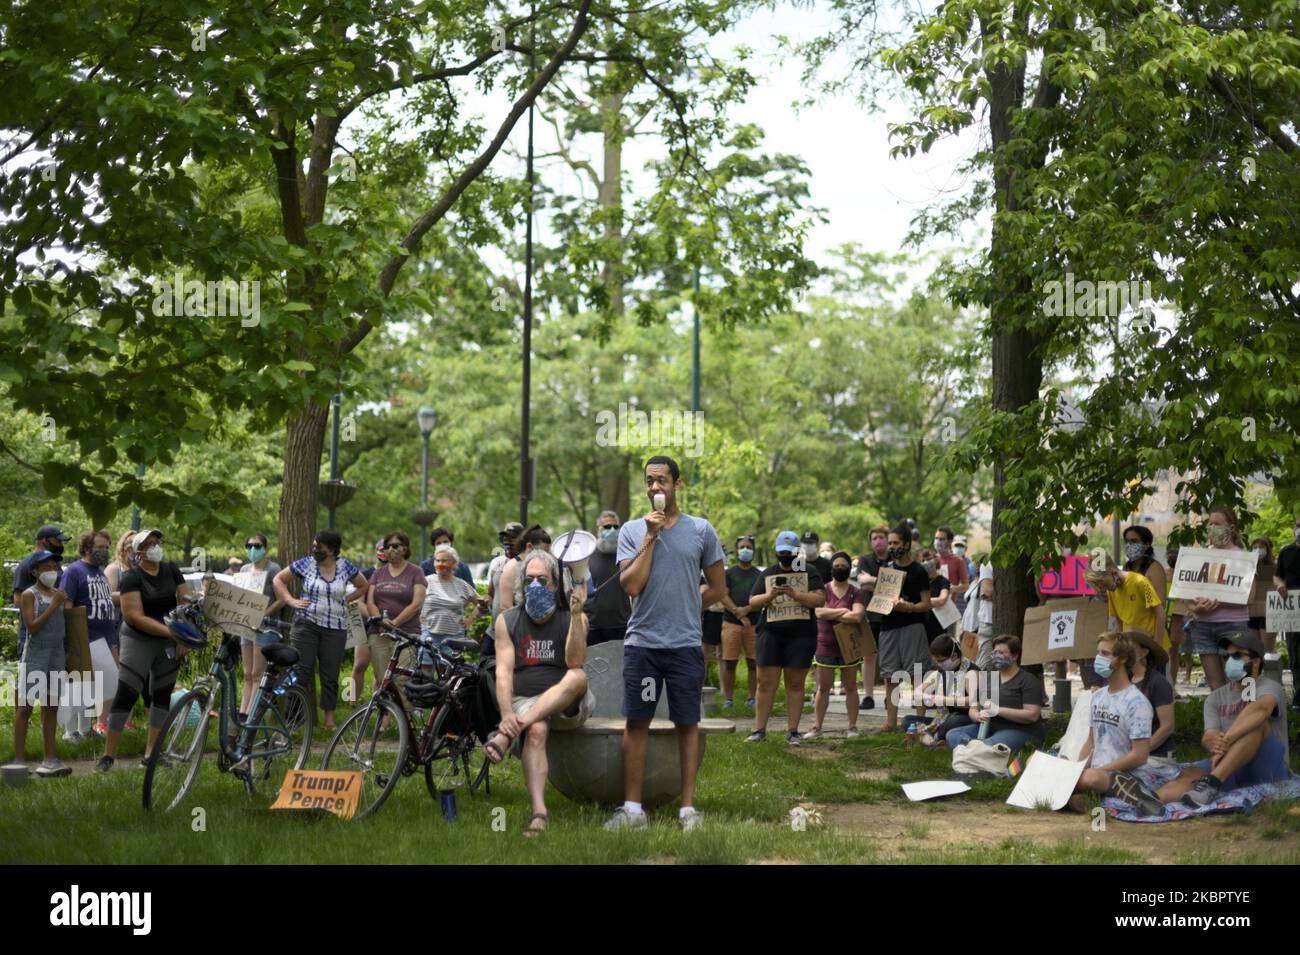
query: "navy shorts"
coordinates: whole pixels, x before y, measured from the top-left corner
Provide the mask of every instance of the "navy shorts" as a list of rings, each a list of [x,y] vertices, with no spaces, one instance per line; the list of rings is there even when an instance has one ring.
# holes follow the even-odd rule
[[[653,718],[659,700],[666,688],[670,721],[679,726],[697,725],[701,718],[701,693],[706,671],[702,647],[698,645],[693,647],[655,649],[632,646],[625,646],[623,665],[624,695],[622,711],[626,719],[649,720]]]
[[[1287,750],[1280,740],[1269,732],[1253,759],[1222,782],[1225,790],[1286,780],[1291,775],[1287,760]],[[1213,761],[1212,758],[1207,758],[1193,764],[1209,773]]]

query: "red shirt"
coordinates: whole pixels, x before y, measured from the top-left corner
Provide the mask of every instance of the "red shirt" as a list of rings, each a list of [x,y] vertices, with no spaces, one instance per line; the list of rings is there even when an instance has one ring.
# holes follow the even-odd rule
[[[950,553],[948,554],[937,554],[944,575],[949,581],[952,586],[954,593],[959,592],[963,594],[969,586],[970,581],[965,561],[963,557]]]

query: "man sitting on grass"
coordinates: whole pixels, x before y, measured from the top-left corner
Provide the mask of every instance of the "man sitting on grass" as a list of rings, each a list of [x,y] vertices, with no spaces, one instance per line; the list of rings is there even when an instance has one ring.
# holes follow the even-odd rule
[[[1107,632],[1098,639],[1094,667],[1098,676],[1107,679],[1107,685],[1092,694],[1090,709],[1090,733],[1080,755],[1088,764],[1076,785],[1076,794],[1071,800],[1071,808],[1083,811],[1083,793],[1110,794],[1132,805],[1145,815],[1163,815],[1163,805],[1154,793],[1130,772],[1148,763],[1153,714],[1152,706],[1131,680],[1137,654],[1136,645],[1125,633]]]
[[[1218,641],[1227,651],[1225,674],[1229,682],[1210,693],[1203,705],[1205,731],[1201,742],[1211,756],[1186,769],[1158,791],[1159,798],[1167,803],[1179,800],[1200,808],[1214,803],[1221,790],[1284,780],[1290,777],[1285,692],[1280,684],[1261,676],[1265,649],[1257,637],[1243,630]]]

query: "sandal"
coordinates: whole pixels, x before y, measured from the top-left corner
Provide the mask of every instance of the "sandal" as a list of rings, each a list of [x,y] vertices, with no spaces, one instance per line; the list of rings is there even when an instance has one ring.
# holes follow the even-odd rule
[[[498,729],[494,735],[484,744],[484,749],[489,761],[494,764],[500,764],[504,759],[513,741],[508,735]],[[498,742],[499,738],[505,740],[504,746]]]
[[[528,827],[524,831],[524,837],[533,837],[547,830],[549,823],[549,815],[546,813],[534,813],[530,818]],[[533,823],[539,820],[542,822],[542,826],[538,827],[533,826]]]

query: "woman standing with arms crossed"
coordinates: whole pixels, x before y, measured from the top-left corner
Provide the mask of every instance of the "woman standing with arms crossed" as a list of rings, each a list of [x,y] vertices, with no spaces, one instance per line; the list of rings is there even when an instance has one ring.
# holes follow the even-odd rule
[[[276,629],[278,634],[279,612],[285,604],[275,594],[274,579],[281,569],[277,562],[268,559],[268,542],[265,534],[257,533],[246,538],[246,553],[248,561],[238,569],[241,574],[264,574],[262,593],[270,599],[262,624],[263,628]],[[245,719],[256,687],[260,681],[266,666],[266,660],[253,639],[241,637],[241,648],[244,682],[239,715],[241,721]]]
[[[320,687],[319,704],[324,713],[325,729],[334,732],[340,668],[344,654],[348,627],[347,603],[364,598],[370,584],[350,560],[340,557],[341,537],[336,531],[326,530],[318,533],[313,540],[311,555],[297,560],[274,577],[275,593],[282,604],[297,611],[290,632],[290,643],[300,654],[298,669],[314,697],[315,685],[314,672],[318,657],[320,664]],[[301,597],[293,597],[288,589],[291,580],[296,577],[301,581]],[[351,593],[346,592],[349,581],[356,589]]]

